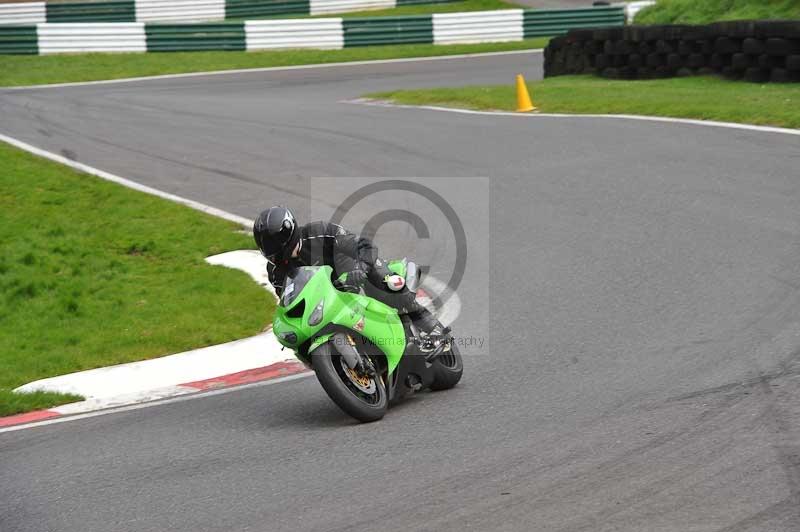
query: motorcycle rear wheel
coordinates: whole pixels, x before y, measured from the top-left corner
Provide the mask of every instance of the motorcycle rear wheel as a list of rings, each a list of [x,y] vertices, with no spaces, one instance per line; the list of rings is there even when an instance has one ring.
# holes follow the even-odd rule
[[[388,398],[383,380],[379,376],[371,377],[357,375],[347,367],[343,359],[329,341],[316,349],[312,354],[312,366],[321,385],[333,402],[348,415],[362,422],[370,422],[379,420],[384,417],[388,407]]]

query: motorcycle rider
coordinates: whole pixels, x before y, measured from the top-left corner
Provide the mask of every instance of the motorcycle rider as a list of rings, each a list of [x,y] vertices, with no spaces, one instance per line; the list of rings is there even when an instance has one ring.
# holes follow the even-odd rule
[[[367,238],[359,237],[336,224],[319,221],[299,226],[295,217],[287,207],[274,206],[261,212],[254,222],[254,239],[262,254],[267,260],[268,278],[279,296],[283,293],[286,274],[294,267],[328,265],[334,269],[334,285],[341,290],[358,292],[362,288],[367,295],[397,309],[399,313],[408,315],[420,333],[419,349],[426,353],[436,350],[443,341],[444,330],[434,316],[415,300],[415,294],[406,288],[404,278],[394,274],[378,256],[376,247]]]

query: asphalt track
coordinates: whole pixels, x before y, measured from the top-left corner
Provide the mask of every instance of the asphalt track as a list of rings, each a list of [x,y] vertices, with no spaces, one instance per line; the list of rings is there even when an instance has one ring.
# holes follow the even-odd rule
[[[382,422],[365,426],[352,423],[330,403],[313,377],[135,411],[0,434],[0,530],[7,532],[323,530],[800,531],[800,148],[797,137],[769,133],[611,119],[497,117],[363,106],[339,102],[380,89],[509,82],[519,70],[533,78],[541,71],[540,55],[526,55],[242,74],[66,88],[0,92],[0,132],[146,184],[249,217],[274,200],[303,209],[311,176],[486,176],[491,178],[491,196],[474,199],[476,208],[490,202],[492,241],[472,244],[470,260],[490,266],[491,316],[481,329],[491,337],[486,353],[467,357],[464,383],[452,392],[421,395],[390,412]],[[473,327],[478,306],[468,287],[457,331]]]

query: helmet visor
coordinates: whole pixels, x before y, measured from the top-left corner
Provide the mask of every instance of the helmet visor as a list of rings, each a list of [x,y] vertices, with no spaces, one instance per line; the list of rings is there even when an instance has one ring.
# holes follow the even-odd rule
[[[257,244],[261,252],[264,257],[271,260],[274,259],[281,250],[280,244],[273,238],[268,235],[261,234],[257,240]]]
[[[294,223],[288,219],[284,219],[276,232],[270,233],[265,232],[260,234],[257,240],[257,244],[263,256],[269,260],[274,260],[283,256],[290,251],[286,248],[290,245],[290,241],[294,231]]]

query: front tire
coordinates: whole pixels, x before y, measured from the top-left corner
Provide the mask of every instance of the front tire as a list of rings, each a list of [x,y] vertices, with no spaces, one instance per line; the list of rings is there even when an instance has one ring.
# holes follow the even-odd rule
[[[362,422],[370,422],[379,420],[384,417],[388,406],[387,394],[383,380],[378,376],[372,378],[366,377],[354,378],[352,371],[348,372],[348,368],[341,356],[329,341],[316,349],[312,354],[312,366],[321,385],[333,402],[347,414]]]
[[[432,363],[434,375],[434,380],[430,387],[434,391],[444,390],[453,388],[461,379],[463,372],[463,360],[457,346],[451,339],[451,344],[450,348],[439,355]]]

